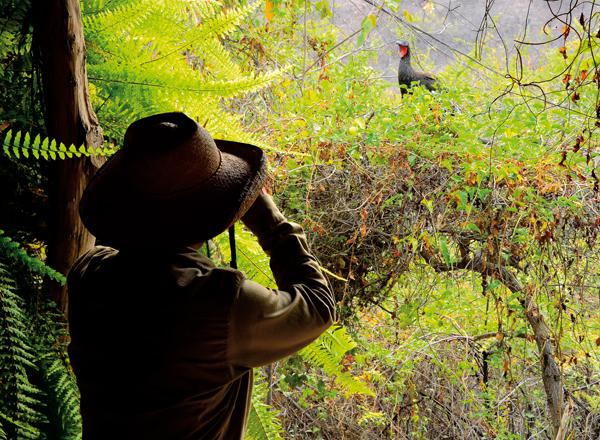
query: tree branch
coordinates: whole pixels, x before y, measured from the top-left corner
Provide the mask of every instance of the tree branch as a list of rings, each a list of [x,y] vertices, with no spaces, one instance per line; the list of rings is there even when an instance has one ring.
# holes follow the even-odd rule
[[[488,262],[483,259],[481,251],[470,258],[465,258],[454,264],[449,265],[438,261],[427,250],[422,249],[420,253],[426,262],[437,272],[447,272],[461,269],[474,271],[486,276],[491,276],[504,284],[511,292],[522,294],[519,300],[524,309],[525,316],[534,333],[535,340],[539,350],[542,369],[542,378],[544,385],[550,417],[555,435],[560,429],[563,412],[563,395],[562,376],[554,355],[555,351],[549,329],[533,297],[533,288],[524,289],[522,284],[512,272],[503,265]]]

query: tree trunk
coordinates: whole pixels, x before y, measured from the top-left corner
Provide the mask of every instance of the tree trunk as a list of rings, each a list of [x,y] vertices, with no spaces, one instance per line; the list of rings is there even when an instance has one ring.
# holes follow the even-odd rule
[[[554,349],[549,330],[540,312],[538,307],[533,300],[532,292],[528,291],[523,302],[526,317],[533,330],[537,346],[540,354],[542,370],[542,376],[552,423],[554,436],[558,437],[561,425],[561,420],[563,416],[563,395],[562,376],[559,367],[554,358]]]
[[[91,147],[102,146],[103,139],[97,118],[90,104],[85,59],[85,48],[79,0],[37,0],[34,9],[36,16],[35,40],[44,92],[45,117],[48,136],[68,146],[85,144]],[[48,264],[65,275],[77,257],[93,246],[94,238],[83,226],[78,213],[78,204],[85,186],[100,164],[97,159],[73,158],[54,162],[50,184],[50,195],[51,211],[49,223],[50,229],[48,244]],[[52,282],[49,286],[51,295],[61,309],[66,312],[66,289]]]

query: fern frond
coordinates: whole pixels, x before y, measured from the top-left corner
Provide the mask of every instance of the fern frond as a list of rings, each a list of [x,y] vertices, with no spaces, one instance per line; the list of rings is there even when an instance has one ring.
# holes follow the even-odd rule
[[[106,33],[110,33],[113,37],[117,37],[128,34],[133,29],[139,26],[163,6],[163,2],[159,0],[141,0],[134,2],[118,2],[109,6],[106,2],[102,5],[96,4],[96,9],[88,8],[84,9],[82,19],[85,31],[89,34]]]
[[[198,87],[193,87],[188,90],[192,92],[199,92],[204,93],[208,92],[217,94],[222,97],[235,97],[260,90],[266,87],[282,76],[283,70],[276,70],[256,75],[250,75],[244,76],[231,80],[226,80],[208,81],[198,84]]]
[[[23,24],[30,12],[31,6],[31,0],[22,0],[17,2],[12,2],[3,5],[2,15],[0,17],[0,59],[5,59],[10,55],[24,55],[28,54],[31,44],[31,35],[22,32]],[[2,67],[0,67],[0,72],[2,72],[6,64],[2,63]]]
[[[237,117],[226,112],[221,104],[223,98],[233,98],[264,89],[282,76],[284,69],[261,74],[246,73],[234,60],[230,52],[224,47],[222,39],[233,32],[252,12],[260,2],[234,7],[225,7],[218,2],[163,0],[159,9],[145,12],[142,22],[136,8],[141,6],[130,0],[120,0],[116,7],[105,0],[94,0],[94,12],[89,18],[89,27],[86,31],[89,56],[88,72],[97,99],[102,99],[99,112],[104,124],[106,115],[116,122],[108,127],[114,137],[126,128],[124,121],[132,122],[133,118],[112,116],[120,112],[119,103],[112,102],[117,95],[126,105],[130,115],[139,117],[164,111],[183,111],[201,122],[208,121],[207,127],[213,136],[262,145],[260,139],[247,133]],[[122,32],[103,32],[104,27],[119,23],[127,20],[127,29]],[[109,8],[103,12],[97,9],[104,6]]]
[[[39,438],[40,434],[38,427],[46,419],[39,409],[42,405],[40,399],[42,395],[41,391],[30,382],[28,372],[35,368],[35,352],[29,341],[28,332],[30,325],[30,321],[24,309],[24,301],[15,292],[15,285],[5,268],[4,264],[0,262],[0,354],[0,407],[2,411],[1,417],[8,423],[2,430],[13,433],[16,438]]]
[[[20,157],[28,158],[32,156],[36,159],[55,160],[59,159],[63,160],[69,158],[87,156],[109,156],[118,150],[114,145],[108,145],[97,148],[90,147],[83,145],[78,147],[74,145],[65,146],[62,142],[58,144],[56,140],[48,138],[43,138],[38,134],[32,139],[32,135],[28,132],[17,131],[14,135],[12,130],[8,130],[2,139],[2,149],[5,155],[19,159]]]
[[[265,403],[268,390],[265,382],[260,375],[255,375],[251,402],[245,436],[245,440],[283,440],[283,431],[281,423],[278,417],[279,413],[270,406]]]
[[[0,229],[0,255],[5,258],[9,258],[22,264],[30,270],[40,275],[49,277],[64,286],[66,280],[65,276],[59,272],[51,268],[39,259],[28,255],[18,244],[5,235],[3,230]]]
[[[24,437],[21,438],[27,438],[38,439],[40,435],[40,431],[26,424],[20,422],[12,418],[0,411],[0,440],[8,440],[8,436],[2,425],[2,420],[15,427],[19,429],[19,433]]]
[[[64,316],[57,310],[55,304],[49,300],[42,303],[33,322],[31,333],[32,344],[37,355],[36,360],[36,365],[40,379],[40,387],[45,395],[45,413],[56,431],[57,437],[66,440],[80,440],[82,434],[81,427],[82,423],[79,410],[80,406],[80,395],[66,353],[68,337],[67,327]]]
[[[343,326],[336,324],[330,328],[315,341],[300,351],[300,355],[312,363],[322,368],[327,375],[332,376],[346,394],[362,394],[373,396],[374,392],[363,382],[342,370],[340,363],[345,353],[355,348],[356,344],[352,339]]]
[[[39,367],[43,374],[43,379],[47,394],[49,398],[48,405],[48,410],[53,418],[57,419],[60,422],[55,424],[60,430],[60,438],[67,440],[80,440],[82,435],[81,428],[82,421],[79,410],[80,400],[78,388],[70,371],[65,365],[64,361],[59,357],[55,349],[46,346],[46,353],[39,357]]]
[[[207,8],[197,14],[199,26],[190,29],[186,39],[192,42],[191,47],[192,52],[202,56],[210,67],[216,74],[230,79],[234,79],[243,73],[237,64],[231,59],[231,55],[223,46],[220,40],[229,35],[254,11],[260,2],[253,2],[241,7],[237,7],[229,8],[226,14],[218,13],[212,8]]]
[[[210,34],[224,37],[229,35],[261,4],[257,1],[254,1],[240,7],[236,7],[228,8],[225,14],[222,9],[216,11],[217,13],[210,16],[202,16],[202,23],[199,30],[203,35]]]
[[[112,98],[105,96],[91,95],[92,106],[96,108],[96,114],[102,121],[102,126],[105,139],[121,139],[126,129],[131,123],[145,115],[148,109],[137,106],[135,102],[120,99],[118,96]]]
[[[148,62],[134,71],[124,70],[115,70],[109,65],[98,65],[90,66],[90,79],[97,82],[98,87],[115,87],[126,96],[147,99],[152,95],[163,94],[187,94],[197,99],[201,96],[211,97],[213,102],[212,107],[216,107],[215,103],[222,98],[231,98],[263,89],[281,77],[286,69],[276,70],[259,74],[238,75],[231,79],[222,79],[212,80],[191,69],[173,69],[166,66],[169,62]]]

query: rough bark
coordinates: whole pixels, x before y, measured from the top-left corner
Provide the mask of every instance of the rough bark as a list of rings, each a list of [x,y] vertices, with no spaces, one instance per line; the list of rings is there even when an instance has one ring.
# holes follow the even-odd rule
[[[470,258],[466,258],[455,264],[449,265],[438,262],[428,253],[422,251],[422,256],[433,269],[440,272],[463,269],[472,270],[487,276],[494,277],[505,285],[511,292],[521,294],[520,301],[524,308],[526,318],[533,332],[540,356],[540,360],[542,372],[542,379],[546,395],[549,415],[553,430],[553,436],[557,435],[559,431],[563,414],[563,403],[564,397],[563,392],[562,375],[555,358],[555,348],[547,325],[533,297],[532,289],[525,290],[515,275],[503,265],[484,262],[480,254]]]
[[[103,141],[102,132],[89,100],[87,75],[85,61],[85,48],[79,0],[36,0],[35,7],[36,18],[35,39],[43,85],[46,126],[48,136],[68,146],[85,144],[92,147],[101,146]],[[55,162],[52,172],[50,186],[51,217],[49,221],[50,231],[48,242],[48,263],[65,275],[75,259],[93,245],[94,237],[85,229],[78,215],[78,204],[83,190],[99,164],[98,159],[74,158]],[[51,295],[62,310],[66,311],[66,289],[53,283],[49,287]]]

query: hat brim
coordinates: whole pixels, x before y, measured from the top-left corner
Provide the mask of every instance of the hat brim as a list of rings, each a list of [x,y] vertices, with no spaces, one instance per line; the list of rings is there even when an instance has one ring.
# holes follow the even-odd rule
[[[211,177],[183,190],[160,195],[144,193],[131,180],[128,161],[122,150],[115,153],[91,180],[83,195],[80,205],[80,215],[87,228],[105,244],[118,248],[131,247],[158,248],[176,248],[205,241],[221,233],[242,217],[252,204],[267,181],[266,158],[264,152],[255,145],[214,139],[221,154],[221,166]]]

